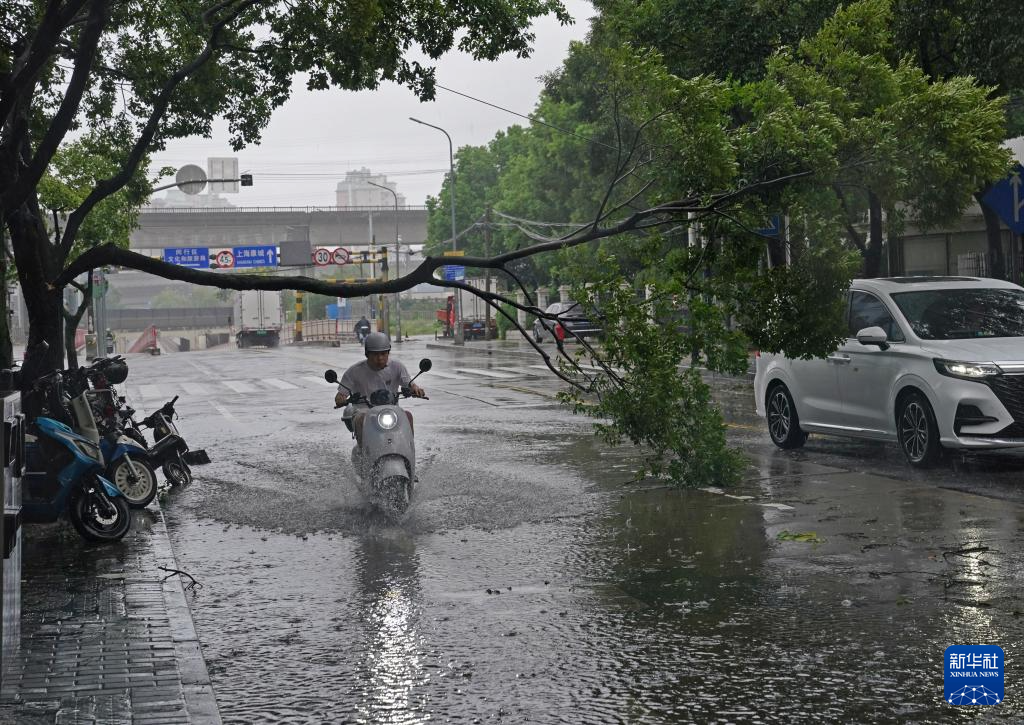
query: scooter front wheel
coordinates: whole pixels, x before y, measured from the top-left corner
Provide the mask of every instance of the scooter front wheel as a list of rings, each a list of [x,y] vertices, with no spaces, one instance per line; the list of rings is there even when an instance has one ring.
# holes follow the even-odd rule
[[[174,486],[187,486],[193,481],[190,468],[179,457],[165,462],[162,467],[163,472],[169,483]]]
[[[69,504],[69,516],[74,527],[84,539],[95,542],[112,543],[122,540],[131,527],[131,515],[124,497],[110,497],[103,489],[98,481],[76,492]]]
[[[156,495],[157,491],[156,475],[152,467],[147,463],[139,459],[131,460],[124,456],[112,464],[108,471],[109,478],[123,495],[128,505],[133,508],[142,508],[148,505]]]

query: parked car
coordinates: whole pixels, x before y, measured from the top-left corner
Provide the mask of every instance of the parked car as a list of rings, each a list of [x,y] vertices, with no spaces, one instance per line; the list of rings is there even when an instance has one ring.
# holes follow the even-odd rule
[[[546,340],[574,340],[576,335],[581,338],[599,335],[602,331],[598,323],[594,322],[579,303],[569,301],[552,303],[544,310],[551,315],[560,315],[558,322],[547,318],[538,318],[534,321],[533,330],[533,337],[536,342],[540,343]],[[548,329],[543,325],[546,321]]]
[[[924,467],[936,462],[944,448],[973,450],[1024,447],[1024,288],[1008,282],[970,277],[910,277],[853,281],[848,297],[847,314],[848,339],[836,350],[824,358],[803,360],[768,354],[757,356],[754,388],[758,415],[766,418],[771,439],[781,448],[799,448],[811,432],[897,442],[911,465]]]

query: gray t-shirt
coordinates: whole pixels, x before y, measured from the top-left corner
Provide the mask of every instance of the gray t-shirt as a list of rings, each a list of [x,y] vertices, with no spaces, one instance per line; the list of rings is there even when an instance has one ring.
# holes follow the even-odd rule
[[[382,370],[376,371],[370,368],[366,359],[348,368],[342,377],[339,392],[346,392],[345,387],[368,398],[374,391],[385,388],[394,393],[399,392],[400,387],[408,386],[411,380],[410,374],[402,363],[393,359],[389,359],[388,363]]]

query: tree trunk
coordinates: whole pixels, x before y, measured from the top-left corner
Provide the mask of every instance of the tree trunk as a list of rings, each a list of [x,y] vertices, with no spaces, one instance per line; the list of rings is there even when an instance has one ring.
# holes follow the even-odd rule
[[[863,255],[863,273],[865,278],[876,278],[880,275],[882,254],[882,235],[883,231],[882,214],[882,204],[880,198],[873,192],[868,190],[869,214],[869,240]]]
[[[980,206],[985,223],[987,241],[988,263],[987,276],[998,279],[1007,279],[1005,258],[1003,251],[1001,221],[997,213],[983,202],[982,198],[991,185],[978,191],[974,195]]]
[[[7,252],[6,237],[6,229],[0,223],[0,283],[4,288],[0,291],[0,369],[9,369],[13,367],[13,352],[11,338],[10,322],[11,318],[8,303],[7,284],[6,284],[9,261]]]
[[[21,377],[23,391],[37,375],[62,367],[62,337],[61,290],[49,288],[48,283],[59,271],[54,252],[34,196],[8,218],[13,250],[18,266],[18,276],[29,317],[30,325],[26,358]],[[48,348],[40,347],[44,341]]]

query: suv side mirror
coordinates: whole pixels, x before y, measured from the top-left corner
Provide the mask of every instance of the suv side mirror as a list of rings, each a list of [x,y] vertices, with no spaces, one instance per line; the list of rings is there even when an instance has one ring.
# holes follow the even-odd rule
[[[876,345],[882,350],[887,350],[889,346],[886,333],[881,327],[875,326],[862,329],[857,333],[856,338],[860,344],[867,346],[872,345]]]

